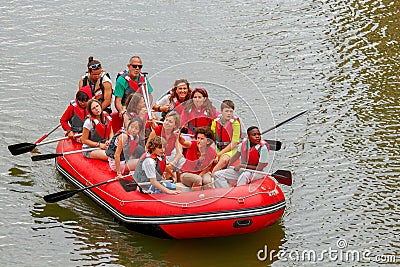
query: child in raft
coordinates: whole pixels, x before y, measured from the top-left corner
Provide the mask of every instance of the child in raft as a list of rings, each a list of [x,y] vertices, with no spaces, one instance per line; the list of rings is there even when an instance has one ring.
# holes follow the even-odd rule
[[[109,145],[106,150],[106,154],[108,158],[109,165],[112,170],[116,172],[118,177],[122,177],[124,173],[135,169],[138,163],[140,158],[144,152],[144,148],[139,143],[139,134],[143,128],[143,124],[141,118],[132,118],[128,123],[126,132],[122,130],[115,134],[111,140]]]
[[[240,141],[241,135],[241,124],[239,118],[233,115],[235,107],[233,101],[229,100],[224,100],[221,104],[221,114],[218,115],[216,119],[214,119],[211,125],[211,130],[213,131],[216,142],[216,148],[217,156],[213,163],[217,163],[212,172],[212,176],[214,176],[214,173],[222,169],[227,168],[229,162],[232,156],[236,153],[237,149],[236,148]]]
[[[164,145],[161,138],[158,136],[154,136],[147,144],[147,152],[145,157],[140,160],[136,168],[133,176],[134,180],[138,183],[142,183],[151,182],[147,185],[142,185],[140,186],[142,193],[160,193],[175,194],[179,194],[181,191],[176,185],[170,182],[163,180],[163,175],[166,168],[166,158],[164,154]]]
[[[79,89],[74,100],[72,100],[60,119],[61,127],[66,131],[65,135],[72,139],[73,139],[77,142],[81,143],[80,137],[74,137],[74,135],[78,133],[82,133],[83,129],[83,125],[86,118],[88,114],[87,109],[87,103],[92,97],[91,90],[89,86],[85,86]]]
[[[248,184],[256,180],[261,179],[266,175],[252,172],[251,170],[261,171],[268,165],[269,155],[269,151],[270,151],[268,143],[263,140],[262,139],[259,129],[255,126],[250,126],[247,130],[248,139],[243,141],[239,144],[237,152],[232,157],[229,164],[234,163],[237,159],[241,158],[241,163],[235,166],[234,169],[230,169],[230,168],[218,171],[214,175],[216,188],[224,188],[231,187],[231,182],[237,181],[236,187],[237,186]]]

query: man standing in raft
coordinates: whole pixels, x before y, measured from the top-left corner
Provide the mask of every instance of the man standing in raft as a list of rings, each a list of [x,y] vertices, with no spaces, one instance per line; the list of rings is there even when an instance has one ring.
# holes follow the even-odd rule
[[[253,181],[264,178],[264,174],[254,173],[246,170],[242,171],[241,168],[246,169],[261,171],[268,165],[269,155],[269,151],[270,151],[268,143],[262,140],[259,129],[255,126],[250,126],[247,130],[248,139],[239,144],[237,152],[232,157],[229,164],[234,163],[237,159],[241,158],[241,162],[232,169],[226,169],[215,172],[214,176],[215,180],[215,188],[224,188],[231,187],[230,183],[233,181],[237,181],[236,187],[238,186],[251,183]]]
[[[143,94],[140,87],[141,84],[145,84],[148,86],[147,91],[149,98],[149,103],[151,108],[152,99],[152,95],[153,89],[146,77],[142,75],[141,70],[143,66],[141,58],[138,56],[133,56],[130,60],[129,64],[127,64],[128,70],[122,71],[118,73],[114,92],[115,100],[115,106],[118,112],[119,117],[122,119],[122,115],[124,111],[125,102],[128,96],[133,93],[137,92]]]

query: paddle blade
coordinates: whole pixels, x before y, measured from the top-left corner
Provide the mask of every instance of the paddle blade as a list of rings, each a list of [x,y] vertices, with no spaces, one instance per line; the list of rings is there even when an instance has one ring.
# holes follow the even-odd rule
[[[290,186],[292,185],[292,175],[290,171],[284,170],[279,170],[272,174],[272,175],[279,183]]]
[[[63,191],[47,195],[43,197],[46,202],[51,203],[57,202],[61,200],[67,199],[67,198],[71,197],[79,192],[79,190],[66,190],[68,191]]]
[[[281,149],[282,143],[280,141],[270,140],[265,140],[268,144],[270,148],[270,150],[275,151],[279,151]]]
[[[51,159],[55,158],[59,156],[63,156],[63,154],[61,153],[55,153],[53,154],[47,154],[35,155],[31,157],[32,161],[39,161],[44,160]]]
[[[21,143],[17,144],[9,145],[8,148],[12,155],[18,155],[29,152],[30,151],[36,147],[36,144],[30,143]]]

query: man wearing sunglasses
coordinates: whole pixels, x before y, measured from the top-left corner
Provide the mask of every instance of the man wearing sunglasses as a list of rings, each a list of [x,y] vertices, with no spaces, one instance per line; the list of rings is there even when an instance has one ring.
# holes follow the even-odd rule
[[[127,98],[130,94],[138,92],[142,94],[141,88],[140,84],[147,84],[147,92],[149,96],[150,107],[153,99],[152,96],[153,89],[146,77],[140,73],[143,66],[142,61],[139,56],[133,56],[130,60],[129,64],[127,64],[128,70],[123,71],[118,73],[114,92],[115,100],[115,106],[118,111],[120,118],[124,111],[125,102]]]
[[[87,63],[88,70],[84,76],[83,76],[79,82],[79,89],[87,85],[90,86],[93,97],[101,102],[101,106],[103,110],[111,114],[112,89],[112,83],[109,74],[103,70],[100,61],[94,60],[91,55],[88,59],[88,65]]]

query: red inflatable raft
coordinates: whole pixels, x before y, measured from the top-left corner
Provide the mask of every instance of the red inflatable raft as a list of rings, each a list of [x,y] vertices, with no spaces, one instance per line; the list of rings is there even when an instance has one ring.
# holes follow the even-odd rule
[[[142,194],[136,187],[131,177],[127,177],[126,180],[115,181],[83,191],[95,202],[111,214],[120,222],[135,231],[158,237],[179,239],[212,237],[251,233],[273,224],[282,216],[285,206],[285,199],[281,190],[271,177],[268,176],[251,184],[237,187],[212,189],[192,192],[183,192],[177,195],[157,194]],[[56,166],[59,172],[77,188],[82,188],[109,180],[117,176],[110,169],[107,162],[84,158],[81,152],[62,156],[56,158]],[[57,154],[81,149],[81,145],[69,140],[63,140],[58,143]]]

